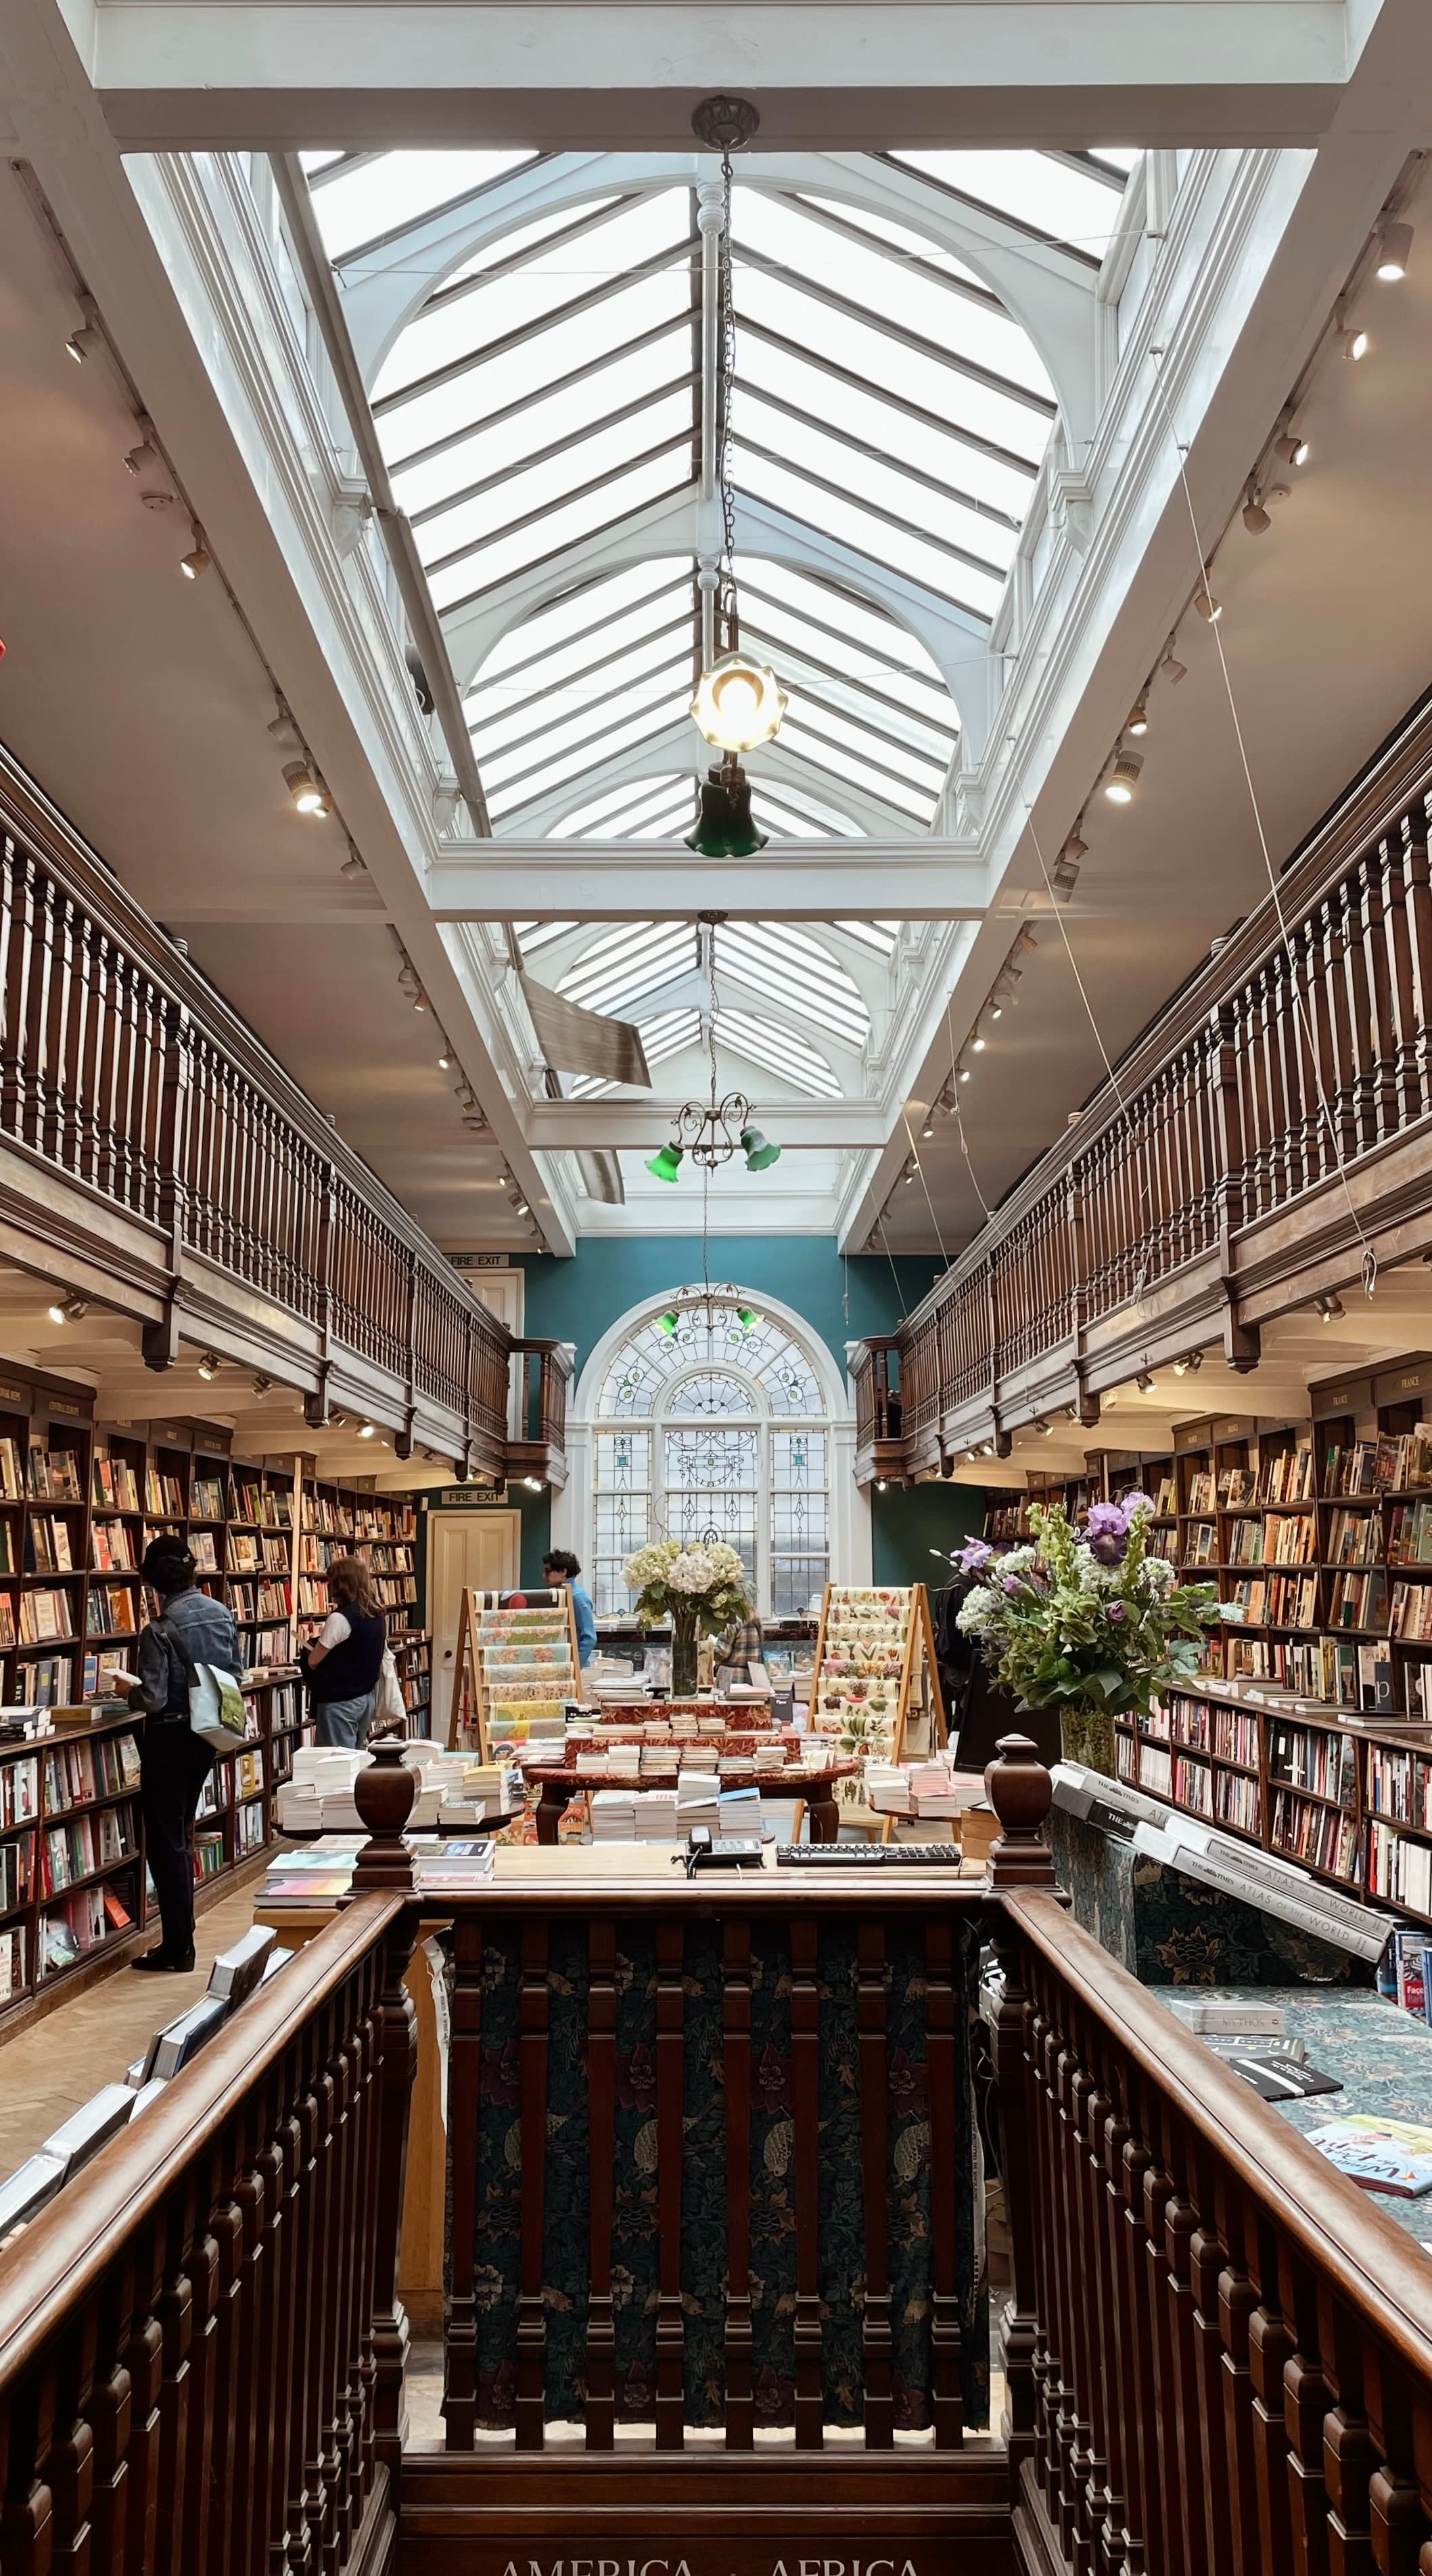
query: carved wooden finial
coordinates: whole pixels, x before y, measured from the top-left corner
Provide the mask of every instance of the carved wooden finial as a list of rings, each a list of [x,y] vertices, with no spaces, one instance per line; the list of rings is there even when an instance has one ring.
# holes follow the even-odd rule
[[[405,1740],[388,1736],[371,1745],[371,1760],[358,1772],[354,1785],[354,1803],[371,1839],[358,1852],[352,1883],[355,1893],[376,1889],[413,1889],[415,1882],[412,1854],[401,1837],[417,1796],[417,1776],[404,1762]]]
[[[1003,1829],[990,1854],[989,1875],[993,1887],[1055,1885],[1053,1858],[1043,1830],[1053,1802],[1053,1783],[1033,1741],[1014,1733],[998,1740],[997,1757],[985,1771],[985,1788]]]

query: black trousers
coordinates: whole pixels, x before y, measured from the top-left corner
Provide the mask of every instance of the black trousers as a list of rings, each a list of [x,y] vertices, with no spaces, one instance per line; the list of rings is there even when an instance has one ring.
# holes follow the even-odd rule
[[[170,1958],[184,1958],[194,1944],[193,1828],[201,1790],[215,1759],[214,1751],[194,1735],[187,1716],[176,1718],[149,1715],[142,1730],[140,1791],[148,1865],[158,1900],[161,1922],[161,1947]]]

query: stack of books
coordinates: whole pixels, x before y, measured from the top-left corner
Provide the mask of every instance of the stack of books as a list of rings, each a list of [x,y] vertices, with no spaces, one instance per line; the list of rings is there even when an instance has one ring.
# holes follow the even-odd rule
[[[590,1800],[590,1827],[594,1844],[630,1841],[635,1838],[635,1813],[639,1793],[629,1789],[604,1788],[596,1791]],[[672,1831],[674,1836],[674,1813]]]

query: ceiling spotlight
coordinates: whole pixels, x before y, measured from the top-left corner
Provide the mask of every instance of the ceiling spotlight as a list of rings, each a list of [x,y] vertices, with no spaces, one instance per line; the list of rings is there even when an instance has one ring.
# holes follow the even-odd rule
[[[210,568],[211,558],[200,536],[195,531],[195,544],[191,551],[184,555],[180,561],[181,575],[191,581],[196,581]]]
[[[973,1052],[982,1052],[986,1050],[987,1042],[977,1025],[976,1031],[971,1042]]]
[[[316,773],[306,762],[297,761],[284,765],[283,777],[297,811],[307,816],[326,818],[331,810],[327,793]]]
[[[1378,238],[1377,278],[1384,282],[1400,282],[1406,275],[1413,237],[1411,224],[1396,220],[1381,227]]]
[[[1080,871],[1076,863],[1065,850],[1056,861],[1052,874],[1051,883],[1055,893],[1066,895],[1071,893],[1077,883]]]
[[[67,339],[66,348],[74,361],[81,364],[100,350],[103,344],[103,335],[95,324],[87,322],[77,328]]]
[[[1042,1418],[1036,1418],[1032,1427],[1039,1436],[1047,1438],[1052,1436],[1054,1426],[1049,1420]]]
[[[1088,843],[1083,839],[1081,827],[1077,825],[1065,843],[1065,855],[1077,865],[1088,855]]]
[[[1201,1350],[1194,1349],[1184,1354],[1173,1363],[1174,1374],[1179,1377],[1188,1374],[1197,1374],[1203,1363],[1203,1354]]]
[[[1005,1004],[1002,1000],[992,1000],[988,1006],[989,1016],[992,1021],[997,1021],[1002,1017]]]
[[[875,1491],[882,1494],[887,1490],[886,1481],[882,1479],[877,1479]]]
[[[1140,737],[1148,731],[1147,698],[1146,689],[1140,696],[1130,714],[1124,729],[1126,733]]]
[[[123,461],[126,470],[133,476],[138,477],[152,471],[162,473],[166,470],[162,457],[147,435],[142,441],[125,454]]]
[[[1250,483],[1247,489],[1245,501],[1241,515],[1244,526],[1251,533],[1262,533],[1272,526],[1271,515],[1264,505],[1255,485]]]
[[[902,1176],[905,1186],[913,1185],[919,1167],[917,1163],[913,1162]]]
[[[197,1365],[197,1372],[202,1381],[209,1382],[215,1378],[221,1368],[221,1362],[217,1354],[212,1351],[207,1351],[200,1356]]]
[[[525,1489],[535,1493],[540,1493],[545,1489],[542,1479],[529,1476],[522,1480]]]
[[[1187,675],[1187,666],[1178,660],[1174,648],[1174,638],[1170,637],[1158,667],[1166,676],[1171,684],[1176,685]]]
[[[1365,327],[1339,323],[1337,335],[1344,360],[1355,363],[1360,362],[1366,355],[1370,346],[1370,336]]]
[[[988,1457],[993,1457],[996,1453],[995,1443],[992,1441],[987,1441],[983,1446],[981,1453]]]
[[[1222,604],[1211,594],[1205,582],[1195,593],[1193,604],[1198,612],[1210,624],[1217,622],[1222,613]]]
[[[962,1064],[957,1068],[958,1078],[962,1083],[971,1080],[971,1068]]]
[[[1135,1377],[1135,1384],[1138,1391],[1143,1394],[1148,1394],[1155,1391],[1156,1380],[1148,1370],[1144,1369]]]
[[[72,1292],[62,1299],[57,1299],[48,1306],[47,1311],[50,1320],[58,1325],[80,1321],[88,1311],[90,1301],[76,1292]]]
[[[252,1381],[252,1392],[257,1397],[263,1397],[271,1390],[273,1382],[271,1377],[267,1373],[259,1372]]]
[[[1335,1292],[1321,1292],[1314,1300],[1315,1309],[1322,1320],[1326,1323],[1343,1316],[1345,1311],[1342,1302]]]
[[[927,1114],[925,1122],[920,1131],[922,1141],[929,1141],[934,1135],[935,1131],[933,1123],[933,1112]]]
[[[445,1070],[450,1069],[452,1061],[450,1054],[444,1050],[437,1059],[438,1068]]]
[[[530,1213],[529,1203],[524,1200],[518,1200],[515,1204],[515,1211],[519,1217],[527,1217]]]
[[[376,1426],[371,1420],[366,1420],[359,1425],[357,1436],[361,1439],[368,1440],[376,1436]]]
[[[1283,463],[1299,467],[1306,463],[1310,450],[1309,442],[1306,437],[1290,429],[1279,436],[1274,444],[1274,454]]]
[[[341,864],[340,874],[351,881],[367,874],[366,863],[356,849],[350,843],[349,854]]]
[[[1108,800],[1123,805],[1131,804],[1143,764],[1143,754],[1122,749],[1116,756],[1111,774],[1106,784],[1105,793]]]

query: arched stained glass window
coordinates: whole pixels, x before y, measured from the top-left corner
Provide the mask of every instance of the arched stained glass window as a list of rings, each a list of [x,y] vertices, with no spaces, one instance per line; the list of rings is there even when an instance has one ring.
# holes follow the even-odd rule
[[[594,1444],[594,1599],[599,1615],[619,1614],[633,1605],[622,1571],[626,1556],[656,1534],[692,1542],[715,1535],[739,1549],[755,1605],[767,1616],[788,1617],[817,1606],[828,1571],[829,1430],[820,1384],[810,1358],[786,1327],[765,1316],[738,1291],[680,1291],[640,1323],[611,1360],[597,1401]]]

